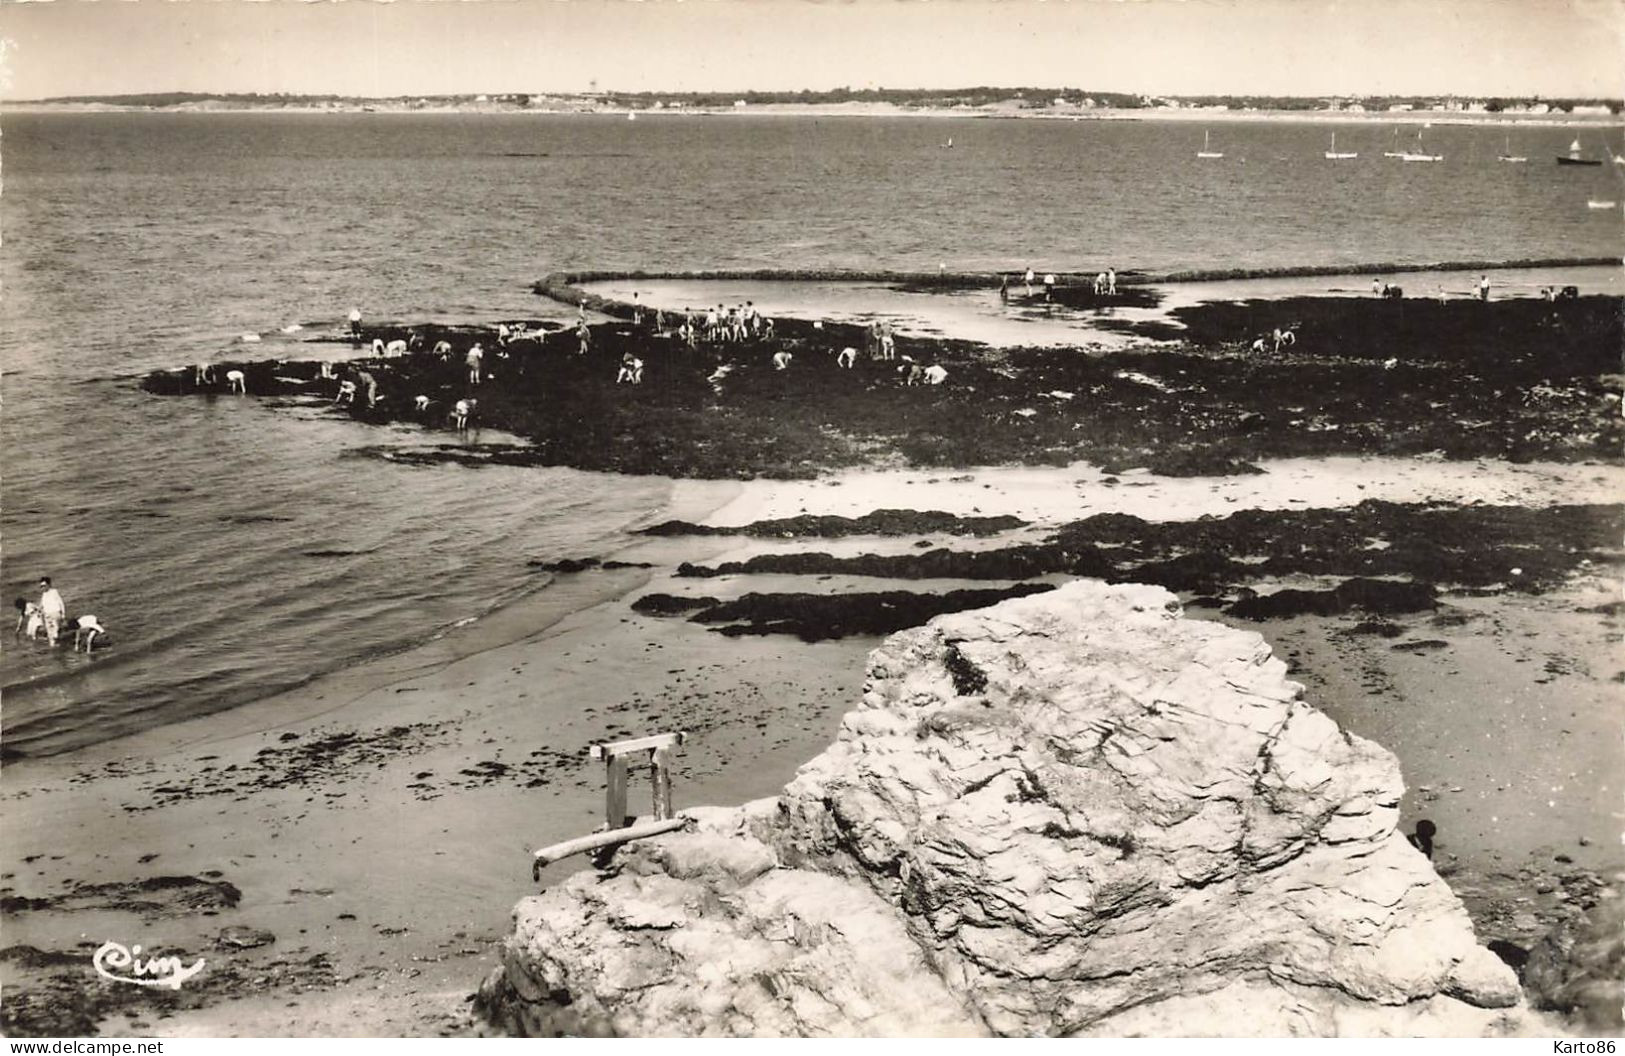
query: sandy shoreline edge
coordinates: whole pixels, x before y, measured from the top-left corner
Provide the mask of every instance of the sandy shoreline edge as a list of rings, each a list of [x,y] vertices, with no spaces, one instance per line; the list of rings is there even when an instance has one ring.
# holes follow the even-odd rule
[[[908,108],[885,104],[756,104],[745,107],[690,107],[663,109],[518,107],[475,103],[447,106],[391,105],[388,101],[358,102],[331,107],[188,104],[160,107],[26,101],[0,104],[0,109],[14,113],[47,114],[112,113],[320,115],[348,114],[387,117],[393,115],[453,116],[620,117],[635,113],[640,119],[669,120],[729,117],[743,120],[754,117],[958,119],[1072,122],[1263,123],[1316,123],[1517,127],[1611,127],[1625,119],[1621,114],[1516,114],[1442,110],[1381,111],[1160,109],[1156,108],[1037,111],[1011,108],[960,109],[946,108]]]
[[[683,727],[698,735],[683,753],[677,805],[730,804],[774,793],[804,761],[823,749],[861,688],[868,637],[809,644],[777,636],[731,640],[685,621],[637,616],[625,602],[683,560],[737,559],[787,545],[787,541],[653,536],[606,555],[655,567],[573,573],[457,635],[335,674],[264,702],[8,769],[8,834],[23,865],[9,884],[27,894],[50,891],[83,879],[92,854],[97,878],[221,874],[242,893],[241,905],[208,920],[189,913],[158,922],[123,909],[8,919],[12,943],[59,949],[70,935],[143,936],[151,947],[206,954],[216,928],[240,923],[278,936],[266,949],[214,957],[275,965],[319,954],[334,968],[332,985],[293,987],[301,1032],[415,1034],[471,1031],[462,1002],[490,967],[512,903],[531,890],[528,852],[544,843],[589,831],[600,821],[602,778],[579,750],[594,740]],[[888,507],[1017,514],[1041,526],[1078,513],[1080,496],[1098,499],[1088,513],[1110,508],[1189,517],[1244,508],[1285,489],[1333,506],[1370,498],[1546,504],[1621,492],[1625,471],[1613,466],[1479,463],[1470,475],[1449,464],[1395,458],[1268,466],[1266,475],[1194,481],[1132,476],[1108,490],[1088,467],[848,473],[813,481],[677,482],[659,517],[733,525],[804,512],[852,513]],[[163,1020],[114,1018],[100,1025],[107,1034],[284,1033],[288,992],[261,995],[249,988]],[[308,757],[277,770],[279,755],[331,737],[400,730],[390,749]],[[1334,650],[1313,620],[1264,629],[1280,650]],[[1451,787],[1392,734],[1417,718],[1406,713],[1384,741],[1401,756],[1413,790]],[[1502,807],[1494,801],[1431,805],[1453,836]],[[1361,719],[1312,687],[1311,701],[1367,735]],[[915,540],[864,537],[849,547],[904,548]],[[546,871],[545,885],[584,866],[579,858]],[[648,790],[634,780],[632,807],[642,811]],[[254,785],[240,777],[273,771],[273,779]],[[99,838],[117,818],[118,841]],[[1358,670],[1345,656],[1328,666]]]

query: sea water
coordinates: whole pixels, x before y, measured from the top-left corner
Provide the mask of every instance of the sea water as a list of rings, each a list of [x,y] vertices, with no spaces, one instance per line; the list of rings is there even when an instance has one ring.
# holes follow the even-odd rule
[[[1226,158],[1199,162],[1200,129],[1179,123],[682,116],[628,123],[611,117],[534,115],[22,113],[0,117],[5,183],[0,202],[0,349],[4,370],[0,507],[8,603],[52,575],[74,614],[97,614],[114,644],[95,658],[10,640],[0,658],[8,750],[40,755],[242,703],[467,621],[551,582],[529,562],[606,553],[666,501],[667,481],[512,467],[411,466],[387,459],[390,447],[453,440],[412,426],[365,427],[316,402],[234,397],[156,398],[138,390],[142,373],[222,357],[330,358],[345,346],[306,342],[336,331],[352,305],[372,320],[483,322],[564,313],[527,292],[535,277],[562,268],[1169,269],[1607,255],[1621,252],[1618,216],[1586,209],[1587,198],[1621,197],[1619,167],[1559,169],[1549,161],[1573,135],[1560,127],[1516,130],[1527,165],[1499,164],[1501,128],[1439,127],[1426,134],[1441,163],[1412,166],[1380,157],[1392,134],[1383,125],[1339,126],[1338,148],[1361,152],[1355,162],[1325,162],[1326,128],[1306,123],[1227,122],[1214,141]]]

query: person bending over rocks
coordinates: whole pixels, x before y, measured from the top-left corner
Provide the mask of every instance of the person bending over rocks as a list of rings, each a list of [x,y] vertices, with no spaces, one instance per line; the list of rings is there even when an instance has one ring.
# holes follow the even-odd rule
[[[472,397],[458,400],[454,406],[453,415],[456,429],[460,432],[466,431],[472,414],[478,401]]]
[[[19,614],[14,637],[26,637],[31,641],[38,637],[43,628],[44,623],[42,608],[37,604],[19,596],[14,603]]]
[[[94,639],[99,635],[105,635],[106,629],[94,615],[83,615],[71,621],[74,634],[74,650],[78,651],[82,641],[84,651],[87,655],[92,651]]]
[[[629,382],[634,385],[641,384],[644,362],[629,352],[623,355],[616,379],[616,383]]]
[[[772,360],[775,370],[781,371],[787,370],[793,357],[790,352],[781,350],[773,355]]]

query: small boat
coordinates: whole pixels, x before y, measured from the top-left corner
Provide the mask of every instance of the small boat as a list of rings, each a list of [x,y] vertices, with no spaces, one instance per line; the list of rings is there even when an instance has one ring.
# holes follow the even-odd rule
[[[1576,138],[1571,144],[1567,155],[1556,155],[1556,163],[1562,165],[1598,166],[1603,163],[1598,159],[1590,159],[1582,157],[1580,141]]]
[[[1333,131],[1331,141],[1331,148],[1323,154],[1327,160],[1339,160],[1354,159],[1358,157],[1357,152],[1338,152],[1336,148],[1335,133]]]
[[[1196,156],[1203,159],[1216,159],[1225,157],[1223,152],[1215,152],[1210,150],[1210,133],[1205,131],[1204,134],[1204,146],[1202,150],[1198,152]]]
[[[1505,140],[1503,152],[1498,157],[1498,161],[1510,163],[1523,163],[1528,161],[1526,156],[1512,154],[1510,150],[1510,137],[1509,133]]]
[[[635,112],[628,112],[627,117],[628,121],[635,121],[637,116]]]
[[[1430,153],[1424,148],[1422,141],[1422,132],[1419,128],[1415,150],[1404,151],[1400,156],[1402,161],[1409,162],[1438,162],[1443,160],[1443,155]]]
[[[1587,203],[1588,209],[1599,210],[1611,210],[1617,207],[1617,202],[1610,200],[1604,200],[1589,199]]]
[[[950,136],[945,143],[941,145],[945,149],[951,149],[954,145],[953,138]]]

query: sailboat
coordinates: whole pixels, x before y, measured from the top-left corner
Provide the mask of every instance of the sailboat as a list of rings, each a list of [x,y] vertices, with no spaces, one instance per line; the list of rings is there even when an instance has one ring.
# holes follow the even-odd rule
[[[1598,166],[1602,163],[1599,159],[1588,159],[1581,156],[1580,152],[1581,148],[1580,142],[1577,137],[1572,142],[1566,155],[1556,155],[1556,162],[1560,165]]]
[[[628,112],[627,117],[628,121],[635,121],[637,117],[636,112]]]
[[[941,146],[946,149],[951,149],[954,145],[953,138],[950,136]]]
[[[1428,153],[1424,148],[1422,142],[1422,132],[1419,128],[1415,150],[1407,151],[1401,154],[1401,160],[1408,162],[1437,162],[1443,160],[1443,155]]]
[[[1517,155],[1513,155],[1510,150],[1510,135],[1508,134],[1505,141],[1503,152],[1498,156],[1498,160],[1502,162],[1515,163],[1522,163],[1528,160],[1526,156]]]
[[[1204,148],[1195,156],[1205,159],[1215,159],[1224,157],[1223,152],[1213,152],[1210,148],[1210,132],[1204,131]]]
[[[1336,148],[1335,133],[1333,131],[1332,136],[1330,149],[1324,153],[1324,157],[1328,160],[1340,160],[1353,159],[1358,157],[1357,152],[1338,152]]]
[[[1404,157],[1404,152],[1399,149],[1398,140],[1399,130],[1395,127],[1393,136],[1394,142],[1393,149],[1384,152],[1384,157],[1396,159]]]

